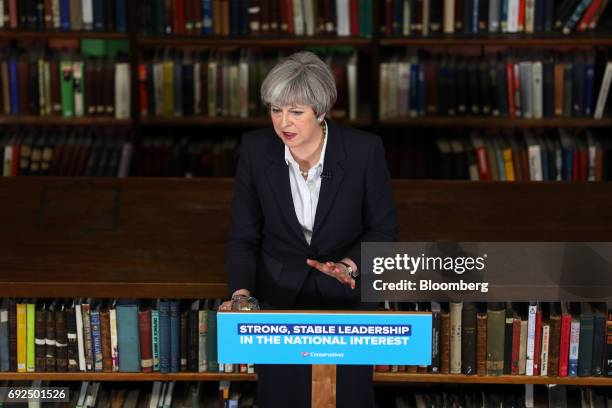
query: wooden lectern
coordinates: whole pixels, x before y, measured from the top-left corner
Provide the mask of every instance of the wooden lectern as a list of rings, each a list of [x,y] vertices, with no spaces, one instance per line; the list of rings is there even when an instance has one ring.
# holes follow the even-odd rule
[[[332,408],[336,407],[336,365],[312,365],[312,393],[311,406],[314,408]]]

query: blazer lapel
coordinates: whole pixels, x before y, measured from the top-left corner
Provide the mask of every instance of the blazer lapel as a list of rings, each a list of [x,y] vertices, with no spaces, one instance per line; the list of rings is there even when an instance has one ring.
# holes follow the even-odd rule
[[[270,188],[273,192],[281,211],[287,222],[303,244],[308,245],[305,239],[296,214],[291,191],[288,168],[284,158],[284,145],[274,133],[274,139],[269,143],[267,151],[271,161],[270,165],[266,168],[265,172]]]
[[[341,129],[337,127],[334,123],[328,120],[328,138],[324,161],[323,176],[321,182],[321,186],[313,228],[313,241],[317,233],[330,210],[333,202],[336,196],[344,176],[344,170],[341,163],[345,158],[345,153],[342,141]]]

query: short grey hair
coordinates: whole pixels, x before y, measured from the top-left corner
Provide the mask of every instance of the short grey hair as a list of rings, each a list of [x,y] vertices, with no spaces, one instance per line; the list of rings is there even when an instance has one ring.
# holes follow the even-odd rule
[[[268,73],[261,86],[261,100],[267,106],[274,104],[281,106],[296,104],[303,104],[311,106],[317,115],[329,112],[336,101],[337,97],[336,83],[330,68],[318,56],[311,52],[304,51],[293,54],[278,64]]]

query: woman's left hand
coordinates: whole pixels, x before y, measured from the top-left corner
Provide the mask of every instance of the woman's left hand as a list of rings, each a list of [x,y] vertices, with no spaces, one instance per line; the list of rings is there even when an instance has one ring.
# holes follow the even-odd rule
[[[349,285],[351,289],[355,289],[356,284],[355,280],[349,275],[348,270],[344,265],[339,263],[329,262],[322,263],[316,260],[308,259],[305,261],[308,265],[332,277],[337,279],[340,283]]]

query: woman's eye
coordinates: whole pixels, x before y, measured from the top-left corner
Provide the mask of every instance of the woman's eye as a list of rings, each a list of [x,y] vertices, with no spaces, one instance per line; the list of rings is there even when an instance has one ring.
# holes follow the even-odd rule
[[[293,113],[293,114],[298,116],[302,114],[304,112],[296,111],[295,111],[291,113]]]
[[[280,113],[280,109],[272,109],[272,113],[276,113],[274,114],[279,113]]]

